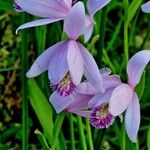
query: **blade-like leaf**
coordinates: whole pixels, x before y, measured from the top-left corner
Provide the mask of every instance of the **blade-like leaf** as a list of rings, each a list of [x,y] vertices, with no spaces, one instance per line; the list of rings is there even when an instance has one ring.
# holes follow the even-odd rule
[[[141,79],[139,84],[137,85],[135,91],[136,89],[137,96],[138,94],[139,99],[141,99],[144,92],[145,84],[145,78],[146,72],[144,70],[144,72]]]
[[[50,143],[52,142],[52,130],[53,128],[52,109],[48,101],[47,100],[47,99],[38,86],[35,80],[34,79],[30,79],[28,80],[28,84],[29,96],[30,102],[39,120],[43,128],[44,132]]]
[[[47,142],[43,134],[37,129],[36,128],[35,133],[38,137],[39,140],[42,145],[42,147],[46,150],[51,150],[48,146]]]
[[[142,2],[142,0],[134,0],[129,7],[127,13],[127,22],[129,23],[133,18],[136,13],[136,12],[140,6]]]

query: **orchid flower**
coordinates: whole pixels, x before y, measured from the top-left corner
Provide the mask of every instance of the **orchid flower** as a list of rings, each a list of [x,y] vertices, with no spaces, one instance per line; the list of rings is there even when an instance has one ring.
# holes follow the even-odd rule
[[[54,107],[57,112],[58,113],[65,109],[73,100],[72,98],[72,94],[75,90],[77,86],[81,81],[82,76],[84,75],[99,91],[104,92],[102,80],[98,67],[93,57],[92,56],[85,47],[78,42],[76,41],[80,35],[84,34],[85,24],[85,13],[84,6],[82,2],[77,2],[73,7],[65,19],[64,24],[64,30],[67,34],[69,38],[68,40],[61,42],[58,43],[44,51],[35,61],[28,72],[26,74],[29,78],[38,76],[38,75],[47,70],[48,70],[48,75],[50,82],[51,80],[51,85],[54,91],[50,98],[50,101]]]
[[[150,58],[150,50],[144,50],[137,53],[130,59],[128,63],[127,68],[128,80],[129,78],[128,84],[122,84],[118,86],[113,90],[109,103],[109,111],[113,116],[117,116],[124,112],[126,109],[125,120],[125,127],[129,138],[132,142],[136,142],[136,139],[139,128],[140,122],[140,111],[139,100],[137,95],[134,89],[135,89],[136,85],[139,83],[143,72],[146,66],[149,62]]]
[[[112,125],[115,119],[115,117],[110,113],[108,109],[108,105],[112,92],[113,91],[115,87],[119,86],[121,83],[120,77],[116,75],[110,75],[111,72],[110,69],[106,68],[102,69],[100,71],[101,75],[102,73],[103,82],[105,90],[105,93],[98,92],[93,85],[89,82],[87,82],[87,81],[80,84],[77,89],[78,93],[79,94],[74,95],[74,99],[75,99],[66,109],[66,111],[74,113],[81,116],[88,117],[90,120],[90,122],[94,127],[99,128],[107,128],[111,125]]]
[[[14,7],[15,10],[21,12],[19,11],[24,11],[29,13],[30,14],[40,17],[44,18],[39,20],[38,20],[27,23],[24,24],[19,27],[16,31],[17,34],[18,30],[27,28],[32,27],[44,25],[52,23],[57,21],[62,20],[65,18],[69,11],[72,7],[72,0],[35,0],[15,0]]]
[[[142,11],[146,13],[150,13],[150,1],[148,1],[148,2],[142,5],[141,4]]]
[[[84,42],[86,42],[91,38],[93,31],[95,22],[94,21],[94,17],[95,13],[101,9],[108,4],[111,0],[87,0],[87,8],[89,15],[86,16],[86,27],[85,31],[84,36],[85,37]]]

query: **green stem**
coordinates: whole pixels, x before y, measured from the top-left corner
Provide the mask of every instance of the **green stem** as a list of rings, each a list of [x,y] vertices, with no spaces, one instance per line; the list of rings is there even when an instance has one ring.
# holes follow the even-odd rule
[[[125,11],[127,12],[129,2],[127,1],[129,0],[123,0],[124,6]]]
[[[134,149],[139,150],[139,142],[137,138],[136,147],[136,148]]]
[[[74,129],[73,116],[72,114],[69,115],[70,123],[70,127],[71,141],[71,150],[75,150],[75,142]]]
[[[125,128],[123,124],[122,126],[122,150],[126,150],[126,138],[125,140],[126,137]]]
[[[97,56],[97,60],[98,66],[100,66],[102,61],[102,57],[104,45],[105,35],[106,20],[107,16],[107,7],[103,7],[105,8],[102,10],[101,18],[100,29],[99,35],[100,33],[100,41],[98,41],[97,47],[98,45]]]
[[[128,24],[125,20],[124,27],[124,47],[125,61],[126,65],[127,65],[129,57],[129,56],[128,52],[129,54],[128,46]]]
[[[22,31],[22,61],[21,63],[22,67],[22,71],[21,75],[22,81],[21,79],[22,83],[22,120],[23,124],[22,126],[23,132],[22,136],[23,134],[22,141],[23,142],[22,149],[24,150],[28,150],[28,106],[27,89],[27,79],[25,75],[27,71],[28,63],[28,59],[27,61],[28,55],[28,35],[27,31],[23,30],[25,31]],[[22,18],[23,22],[27,22],[28,18],[24,13],[22,16]]]
[[[128,15],[128,0],[124,0],[123,2],[124,2],[125,15],[124,24],[124,47],[125,61],[126,65],[127,65],[129,57],[128,51],[129,53],[128,46],[128,23],[127,19]]]
[[[65,116],[65,112],[63,112],[59,114],[56,119],[53,130],[53,138],[54,136],[53,141],[52,148],[50,149],[55,150],[56,147],[58,147],[60,146],[56,144],[59,143],[58,138],[58,137],[60,133],[61,129]]]
[[[89,150],[94,150],[92,138],[91,129],[89,122],[89,119],[86,118],[86,124],[87,134],[89,146]]]
[[[79,128],[79,133],[81,144],[81,149],[83,150],[87,150],[85,138],[84,132],[83,125],[81,117],[78,116],[77,119],[78,124]]]
[[[37,42],[38,44],[37,43],[38,49],[38,55],[39,55],[44,51],[46,42],[46,26],[43,26],[36,29],[36,31]],[[44,88],[46,84],[47,80],[45,80],[45,74],[41,74],[43,75],[39,76],[39,84],[40,84],[43,91],[46,90]]]

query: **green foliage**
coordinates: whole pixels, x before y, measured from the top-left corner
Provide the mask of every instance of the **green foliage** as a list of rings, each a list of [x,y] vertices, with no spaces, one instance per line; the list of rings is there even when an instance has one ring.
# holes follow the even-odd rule
[[[130,142],[119,119],[116,119],[115,123],[108,129],[104,130],[94,129],[90,124],[88,119],[84,119],[71,114],[67,114],[64,112],[58,115],[56,114],[48,100],[51,93],[46,73],[35,79],[26,79],[25,74],[28,69],[28,62],[31,65],[38,55],[42,53],[45,49],[63,39],[67,39],[67,35],[62,31],[62,22],[58,22],[47,26],[38,27],[23,31],[20,31],[18,35],[15,35],[16,28],[23,23],[37,18],[31,16],[24,13],[16,13],[12,8],[13,1],[9,0],[0,0],[0,93],[0,114],[1,118],[0,127],[0,149],[21,149],[22,138],[24,138],[24,144],[29,142],[29,145],[24,146],[24,149],[30,148],[28,149],[65,150],[69,149],[74,150],[78,149],[87,150],[85,149],[92,150],[94,149],[99,150],[114,150],[119,149],[126,150],[135,150],[146,149],[150,150],[150,129],[149,125],[150,121],[149,113],[150,101],[149,102],[150,94],[150,81],[149,77],[150,69],[148,66],[142,77],[140,82],[136,88],[136,91],[140,99],[141,113],[141,125],[137,145]],[[140,7],[141,3],[145,3],[141,0],[126,0],[122,1],[118,0],[112,0],[105,11],[102,10],[95,15],[95,29],[90,42],[86,43],[85,45],[98,62],[100,68],[104,66],[111,68],[113,73],[119,74],[123,82],[127,82],[126,65],[128,60],[133,54],[142,49],[150,49],[150,43],[149,39],[150,25],[149,19],[150,14],[145,14],[141,12]],[[21,92],[22,90],[23,103],[22,108],[24,113],[21,116]],[[15,100],[17,96],[19,102]],[[25,121],[22,123],[22,117]],[[81,37],[81,41],[83,41],[83,37]],[[30,103],[28,105],[28,98]]]
[[[40,89],[35,80],[34,79],[30,79],[29,81],[28,79],[28,89],[30,102],[40,122],[43,128],[44,132],[44,133],[48,139],[50,143],[52,141],[53,131],[52,132],[53,126],[53,116],[52,109],[48,101],[47,100],[47,99],[43,93]]]

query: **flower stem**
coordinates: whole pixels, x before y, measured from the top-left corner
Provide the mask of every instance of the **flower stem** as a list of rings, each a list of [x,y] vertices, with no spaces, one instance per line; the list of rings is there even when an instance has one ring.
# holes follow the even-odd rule
[[[102,61],[102,57],[104,45],[105,35],[106,20],[107,12],[107,7],[106,5],[102,11],[101,18],[100,29],[99,33],[100,37],[100,41],[98,41],[97,46],[98,46],[97,55],[97,60],[98,66],[100,66]]]
[[[128,46],[128,23],[127,19],[128,15],[128,0],[125,0],[123,1],[124,5],[125,13],[124,26],[124,48],[125,62],[126,66],[127,65],[129,57],[129,56],[128,52],[129,54]]]
[[[38,51],[38,55],[39,55],[44,51],[46,42],[46,30],[47,32],[46,26],[40,26],[42,27],[38,27],[36,30],[37,45]],[[39,82],[39,86],[40,84],[43,91],[46,90],[44,88],[46,84],[47,80],[45,80],[45,74],[42,74],[39,78],[38,76]]]
[[[24,150],[28,150],[28,106],[27,89],[27,79],[25,75],[27,71],[28,63],[28,59],[27,61],[28,55],[28,36],[27,31],[23,30],[25,31],[22,31],[22,50],[21,54],[22,56],[22,60],[21,64],[22,68],[21,78],[22,84],[22,121],[23,123],[22,128],[23,132],[22,136],[23,134],[22,140],[23,144],[22,142],[22,149]],[[24,13],[22,16],[22,20],[23,22],[27,22],[28,18]]]
[[[81,143],[81,149],[83,150],[87,150],[85,138],[83,126],[82,120],[80,116],[78,116],[77,119],[78,124],[79,128],[79,135]]]
[[[125,127],[126,126],[122,125],[122,150],[126,150],[126,140],[125,137],[126,139]]]
[[[75,150],[75,144],[74,133],[74,129],[73,116],[71,113],[69,116],[70,123],[70,127],[71,141],[71,150]]]
[[[94,150],[92,138],[91,129],[89,122],[89,121],[86,117],[86,124],[87,134],[89,146],[89,150]]]

